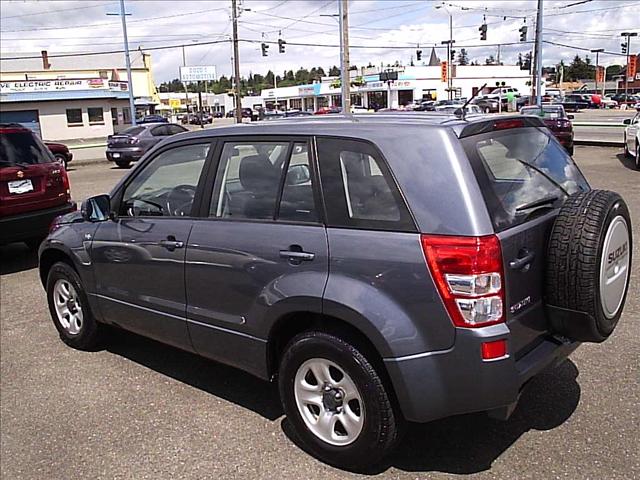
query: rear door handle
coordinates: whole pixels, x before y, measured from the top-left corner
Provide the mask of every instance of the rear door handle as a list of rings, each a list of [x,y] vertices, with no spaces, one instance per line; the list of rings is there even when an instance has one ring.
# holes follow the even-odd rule
[[[532,262],[535,257],[535,253],[525,248],[520,251],[517,258],[510,261],[509,265],[511,269],[516,270],[521,270],[528,266]]]
[[[181,241],[177,241],[173,235],[169,235],[166,240],[162,240],[159,242],[161,246],[165,248],[170,251],[174,251],[177,248],[183,248],[185,243]]]

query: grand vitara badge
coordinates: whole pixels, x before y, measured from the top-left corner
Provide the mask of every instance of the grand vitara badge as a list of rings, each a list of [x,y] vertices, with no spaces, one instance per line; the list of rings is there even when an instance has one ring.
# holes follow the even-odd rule
[[[24,172],[22,171],[18,171],[16,175],[17,175],[18,178],[23,178],[24,176]]]

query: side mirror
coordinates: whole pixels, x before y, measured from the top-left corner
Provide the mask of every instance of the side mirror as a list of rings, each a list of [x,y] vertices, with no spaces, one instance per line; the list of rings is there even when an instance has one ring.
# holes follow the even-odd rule
[[[110,195],[105,194],[87,198],[81,205],[81,214],[84,219],[91,222],[99,222],[108,220],[111,216],[111,206]]]
[[[305,164],[297,164],[289,167],[287,174],[286,181],[287,185],[291,186],[300,185],[307,183],[310,179],[310,172],[308,166]]]
[[[570,120],[572,120],[576,117],[573,115],[567,115],[567,118]]]
[[[628,125],[632,124],[631,123],[631,119],[625,119],[623,122],[623,124]]]

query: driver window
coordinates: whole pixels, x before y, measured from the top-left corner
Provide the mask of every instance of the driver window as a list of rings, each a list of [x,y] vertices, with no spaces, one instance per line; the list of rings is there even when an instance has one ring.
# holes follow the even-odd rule
[[[120,215],[125,216],[160,216],[177,217],[190,215],[198,182],[210,147],[208,143],[181,146],[162,152],[143,168],[128,186],[124,192]]]

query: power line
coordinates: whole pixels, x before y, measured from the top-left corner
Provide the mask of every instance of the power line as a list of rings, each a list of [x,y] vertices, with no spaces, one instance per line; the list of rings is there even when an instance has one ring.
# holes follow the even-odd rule
[[[95,5],[87,5],[79,7],[75,7],[63,9],[58,9],[51,11],[47,11],[30,13],[17,15],[7,16],[3,16],[2,19],[5,20],[16,18],[20,18],[29,16],[33,16],[45,14],[53,14],[66,11],[74,11],[86,9],[96,8],[100,7],[114,5],[118,2],[110,2],[108,3],[103,3]]]

